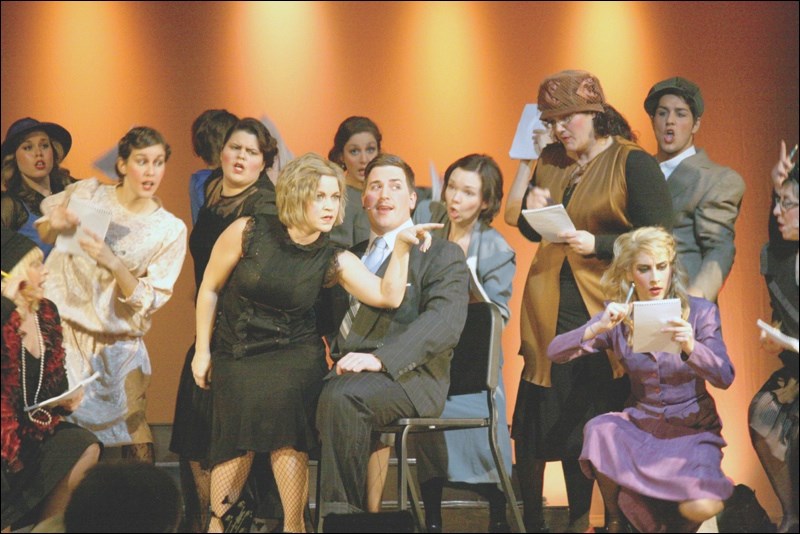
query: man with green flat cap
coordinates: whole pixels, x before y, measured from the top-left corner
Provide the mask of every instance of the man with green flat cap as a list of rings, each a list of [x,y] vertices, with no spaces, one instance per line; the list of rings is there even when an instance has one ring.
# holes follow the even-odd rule
[[[731,169],[714,163],[703,149],[695,148],[694,137],[699,130],[704,108],[704,102],[699,86],[683,77],[672,77],[655,84],[650,90],[644,102],[644,107],[650,118],[658,146],[656,157],[665,176],[672,198],[674,214],[673,234],[677,242],[678,255],[689,276],[688,292],[693,295],[715,301],[732,266],[735,253],[735,225],[745,188],[744,182],[740,175]]]

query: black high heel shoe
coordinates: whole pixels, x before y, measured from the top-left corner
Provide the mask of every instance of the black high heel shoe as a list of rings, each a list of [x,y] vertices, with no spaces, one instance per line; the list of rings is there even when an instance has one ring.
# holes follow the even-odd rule
[[[522,522],[524,522],[525,529],[527,533],[550,534],[550,529],[545,520],[543,518],[536,520],[530,520],[526,519]]]
[[[503,519],[502,520],[494,521],[490,520],[488,528],[489,533],[511,533],[511,528],[507,520]]]
[[[437,524],[437,522],[433,521],[429,522],[426,519],[426,531],[430,533],[442,533],[442,524],[440,520]]]
[[[604,526],[595,528],[595,532],[600,533],[606,533],[610,534],[617,533],[631,533],[632,531],[630,526],[626,519],[622,518],[618,519],[613,519],[607,520]]]

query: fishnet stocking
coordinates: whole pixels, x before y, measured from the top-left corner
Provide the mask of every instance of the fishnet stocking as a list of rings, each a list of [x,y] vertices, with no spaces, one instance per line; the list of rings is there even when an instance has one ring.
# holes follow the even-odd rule
[[[210,501],[211,517],[208,532],[223,532],[224,528],[221,519],[240,498],[245,483],[250,472],[254,457],[254,452],[248,452],[244,455],[221,463],[212,468],[210,479]]]
[[[124,445],[120,447],[122,459],[129,460],[134,460],[155,465],[154,443],[141,443],[136,444]]]
[[[188,467],[190,479],[185,485],[184,496],[187,520],[191,526],[193,532],[201,532],[209,520],[211,470],[204,468],[202,463],[197,461],[189,461],[181,459],[181,464],[185,463]],[[189,504],[191,499],[192,503],[190,508]]]
[[[274,475],[280,496],[284,512],[284,532],[305,532],[305,525],[304,514],[308,496],[308,453],[285,447],[271,452],[270,456]]]

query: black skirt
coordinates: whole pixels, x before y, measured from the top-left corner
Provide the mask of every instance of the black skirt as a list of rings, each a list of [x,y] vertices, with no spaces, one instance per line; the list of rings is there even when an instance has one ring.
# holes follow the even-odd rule
[[[212,417],[212,398],[211,391],[200,388],[196,385],[191,368],[191,363],[195,353],[194,343],[187,352],[184,365],[180,377],[171,439],[169,449],[184,459],[192,461],[205,462],[209,459]]]
[[[57,425],[54,433],[39,443],[26,441],[21,454],[24,468],[16,473],[7,473],[3,468],[2,477],[2,529],[12,525],[23,526],[37,520],[32,515],[60,481],[67,476],[89,446],[100,442],[92,432],[68,422],[62,422]]]
[[[612,380],[612,371],[606,352],[601,352],[582,357],[564,364],[551,365],[551,387],[543,387],[521,380],[516,402],[512,425],[512,437],[517,441],[523,441],[536,458],[549,461],[580,457],[583,440],[583,428],[588,420],[598,415],[612,411],[621,411],[630,392],[630,384],[627,376]],[[556,334],[568,332],[586,324],[590,317],[569,266],[565,260],[560,275],[560,296]]]

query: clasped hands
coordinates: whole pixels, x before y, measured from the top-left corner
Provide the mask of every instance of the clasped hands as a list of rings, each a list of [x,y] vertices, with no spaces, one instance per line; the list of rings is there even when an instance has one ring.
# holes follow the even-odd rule
[[[337,375],[341,375],[346,373],[375,372],[380,372],[383,368],[382,362],[375,355],[370,353],[350,352],[338,360],[335,364],[335,370]]]

